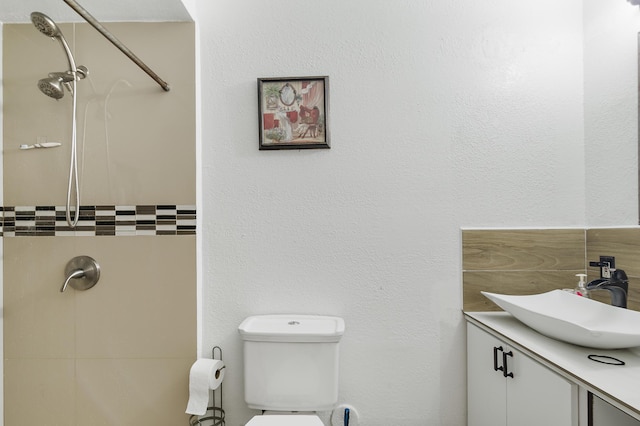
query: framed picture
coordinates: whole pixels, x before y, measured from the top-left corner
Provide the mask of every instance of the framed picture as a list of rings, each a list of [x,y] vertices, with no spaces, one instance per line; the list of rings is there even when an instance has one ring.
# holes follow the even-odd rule
[[[318,77],[258,78],[259,142],[259,150],[287,149],[330,148],[329,127],[329,110],[328,97],[329,79],[327,75]]]

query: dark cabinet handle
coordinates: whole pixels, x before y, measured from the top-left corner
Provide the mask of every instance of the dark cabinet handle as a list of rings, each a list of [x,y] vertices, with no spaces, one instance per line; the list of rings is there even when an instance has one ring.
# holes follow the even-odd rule
[[[503,374],[505,378],[509,377],[513,378],[514,376],[513,372],[508,372],[508,364],[507,357],[513,357],[513,353],[512,351],[506,352],[503,351],[502,357],[503,359],[503,367],[505,368],[501,368],[499,369],[503,371]]]
[[[503,348],[504,347],[500,346],[499,347],[495,347],[493,348],[494,366],[494,371],[504,371],[503,367],[498,367],[498,351],[499,351],[503,352],[503,366],[504,364],[504,356]]]

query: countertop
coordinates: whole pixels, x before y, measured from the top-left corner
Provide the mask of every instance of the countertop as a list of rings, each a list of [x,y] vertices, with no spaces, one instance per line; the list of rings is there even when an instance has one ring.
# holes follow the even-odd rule
[[[504,340],[508,344],[517,349],[573,382],[602,398],[640,421],[640,349],[606,350],[577,346],[546,337],[525,325],[506,312],[464,312],[466,320]],[[625,365],[610,365],[594,362],[587,357],[592,354],[609,356],[624,361]]]

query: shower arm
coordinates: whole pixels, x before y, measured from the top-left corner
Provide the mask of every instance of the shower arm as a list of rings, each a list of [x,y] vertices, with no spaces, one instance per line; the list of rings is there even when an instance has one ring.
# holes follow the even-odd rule
[[[88,12],[74,0],[64,0],[67,4],[106,38],[124,54],[128,57],[160,85],[164,91],[169,91],[170,89],[169,85],[154,72],[130,50],[112,34]]]

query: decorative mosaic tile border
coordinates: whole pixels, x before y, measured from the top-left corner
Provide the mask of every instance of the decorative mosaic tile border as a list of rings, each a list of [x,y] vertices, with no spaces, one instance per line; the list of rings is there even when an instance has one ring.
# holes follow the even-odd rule
[[[2,223],[0,236],[10,237],[19,236],[129,236],[152,235],[196,235],[196,206],[188,205],[154,205],[120,206],[81,206],[79,210],[80,216],[76,228],[69,227],[66,221],[65,206],[30,206],[0,207],[2,215]]]

